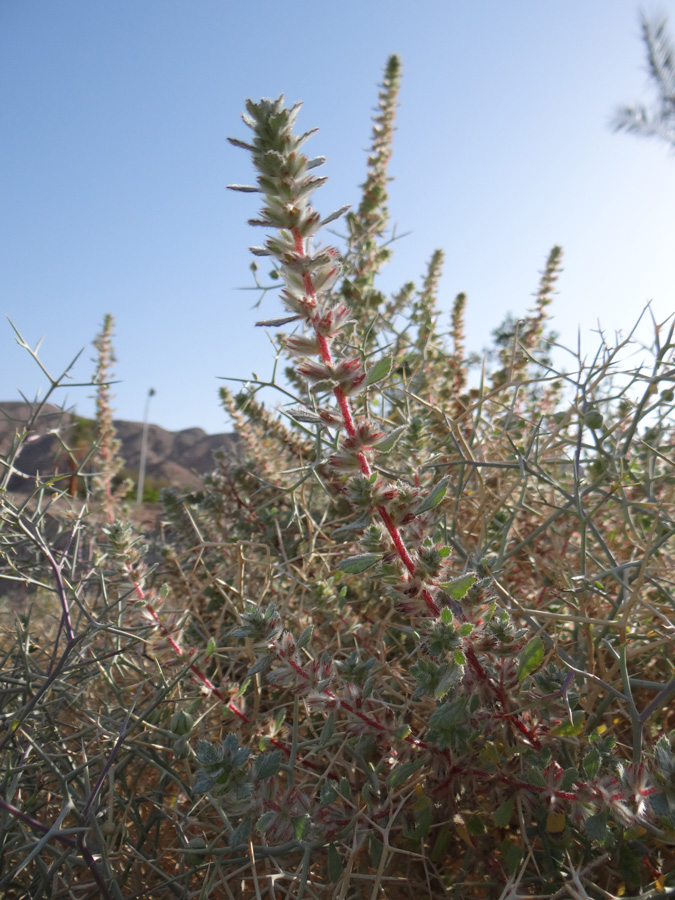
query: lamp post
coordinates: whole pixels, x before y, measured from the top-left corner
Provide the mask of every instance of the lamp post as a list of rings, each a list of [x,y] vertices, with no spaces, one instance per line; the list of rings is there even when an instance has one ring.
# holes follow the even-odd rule
[[[142,503],[143,498],[145,474],[147,450],[147,444],[150,400],[154,396],[155,392],[154,388],[150,388],[146,400],[143,427],[142,433],[137,494],[137,504]]]

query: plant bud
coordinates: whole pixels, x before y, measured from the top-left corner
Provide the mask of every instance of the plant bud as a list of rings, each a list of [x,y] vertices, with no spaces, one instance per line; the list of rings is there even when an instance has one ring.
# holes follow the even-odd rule
[[[197,867],[200,863],[204,861],[205,857],[199,853],[189,852],[191,850],[201,850],[206,849],[206,843],[202,837],[194,837],[188,841],[186,849],[188,852],[185,853],[184,857],[186,864],[193,868]]]
[[[170,722],[170,730],[177,735],[186,735],[190,733],[194,724],[194,717],[189,713],[182,711],[177,711],[172,715]]]
[[[590,409],[585,415],[583,419],[584,425],[595,430],[601,428],[604,420],[602,414],[596,409]]]
[[[190,747],[188,741],[183,737],[179,737],[174,743],[172,748],[174,757],[177,759],[186,759],[190,753]]]

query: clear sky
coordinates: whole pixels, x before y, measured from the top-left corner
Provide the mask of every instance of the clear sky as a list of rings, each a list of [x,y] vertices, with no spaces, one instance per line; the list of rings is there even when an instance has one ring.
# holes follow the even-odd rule
[[[229,427],[217,400],[218,376],[270,375],[272,348],[255,318],[279,315],[278,300],[269,294],[260,312],[250,308],[254,295],[236,289],[250,284],[248,245],[261,239],[245,222],[257,212],[257,197],[226,191],[226,184],[252,178],[247,154],[226,144],[227,135],[246,137],[239,117],[245,97],[278,96],[305,101],[299,124],[321,129],[308,148],[329,159],[322,171],[331,181],[314,196],[321,213],[358,200],[378,83],[388,54],[399,53],[404,65],[392,171],[390,210],[399,232],[408,232],[382,277],[387,291],[421,275],[433,248],[447,252],[440,304],[446,310],[459,290],[468,293],[467,332],[469,349],[479,351],[508,311],[521,316],[528,308],[550,246],[560,243],[566,251],[553,322],[564,341],[594,349],[598,320],[607,331],[629,328],[648,299],[661,320],[675,309],[675,156],[663,145],[610,131],[609,123],[618,104],[651,98],[634,0],[359,0],[305,4],[219,0],[2,0],[0,10],[0,306],[33,345],[43,336],[42,359],[57,371],[84,346],[73,380],[85,381],[92,375],[93,340],[107,311],[116,318],[115,407],[119,418],[141,420],[148,388],[155,388],[150,419],[171,430],[199,426],[213,433]],[[0,322],[0,400],[34,395],[44,381],[3,318]],[[91,389],[71,387],[57,398],[86,416],[92,413]],[[675,0],[645,9],[669,14],[675,35]]]

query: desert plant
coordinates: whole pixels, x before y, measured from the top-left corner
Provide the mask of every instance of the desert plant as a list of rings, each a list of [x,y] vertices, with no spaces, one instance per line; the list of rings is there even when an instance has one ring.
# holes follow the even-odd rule
[[[114,317],[106,313],[101,330],[93,343],[97,351],[96,370],[94,377],[96,388],[96,411],[97,435],[92,462],[92,466],[95,471],[92,487],[93,499],[101,504],[109,522],[114,521],[120,500],[128,492],[130,485],[127,481],[121,484],[118,475],[123,466],[119,453],[120,443],[116,436],[112,412],[110,388],[111,368],[115,361],[115,357],[112,345]]]
[[[323,158],[308,159],[301,148],[313,132],[295,135],[298,106],[287,108],[282,98],[247,103],[248,141],[234,140],[253,157],[257,184],[238,189],[263,195],[263,211],[253,224],[269,232],[255,258],[270,261],[286,315],[263,322],[277,332],[274,376],[220,394],[241,438],[235,455],[219,454],[201,492],[165,491],[161,538],[154,543],[125,518],[101,526],[86,511],[63,507],[56,543],[46,535],[43,509],[58,502],[49,483],[39,485],[33,507],[4,496],[0,535],[6,577],[36,580],[46,609],[39,632],[25,609],[2,638],[3,783],[0,882],[4,890],[54,897],[90,890],[108,896],[355,897],[575,897],[654,896],[672,887],[675,802],[672,636],[673,596],[673,325],[653,322],[653,344],[636,363],[632,335],[588,359],[572,352],[564,370],[549,359],[548,311],[562,255],[557,247],[549,254],[534,309],[499,340],[476,385],[463,346],[464,295],[457,296],[445,334],[438,307],[442,252],[433,252],[419,288],[409,281],[392,298],[377,289],[377,274],[393,248],[387,229],[387,173],[401,63],[393,56],[384,71],[362,204],[321,218],[311,204]],[[346,216],[344,251],[317,243],[320,229]],[[265,409],[258,392],[271,386],[278,390],[279,408]],[[280,355],[290,358],[287,381],[276,380]],[[30,560],[18,566],[18,544],[31,546]]]

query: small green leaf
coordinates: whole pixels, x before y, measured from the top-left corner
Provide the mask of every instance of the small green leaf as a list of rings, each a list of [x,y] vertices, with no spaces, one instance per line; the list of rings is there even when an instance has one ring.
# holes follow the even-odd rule
[[[501,844],[501,852],[509,874],[513,876],[517,873],[520,867],[522,858],[522,852],[519,846],[507,837]]]
[[[382,559],[382,555],[375,553],[363,553],[343,560],[338,563],[338,568],[342,571],[348,574],[358,574],[363,572],[374,565]]]
[[[254,777],[258,780],[264,780],[275,776],[279,771],[281,763],[281,751],[275,750],[269,753],[256,757],[254,765]]]
[[[248,841],[251,830],[251,822],[248,818],[244,818],[240,824],[233,831],[229,839],[228,846],[234,849]]]
[[[296,645],[296,649],[299,650],[303,648],[308,644],[311,639],[313,631],[313,624],[305,628],[298,639]]]
[[[385,378],[390,374],[393,365],[393,361],[391,357],[383,357],[371,367],[368,371],[365,382],[368,387]]]
[[[420,809],[416,810],[415,815],[416,824],[414,837],[418,840],[424,840],[427,836],[431,827],[433,810],[431,804],[428,803]]]
[[[272,660],[272,656],[263,656],[252,665],[246,673],[249,678],[253,675],[265,671],[270,667]]]
[[[365,782],[361,789],[361,796],[368,806],[372,808],[376,802],[379,802],[379,798],[376,796],[372,786],[369,782]]]
[[[600,753],[596,747],[592,747],[585,756],[583,762],[584,769],[588,777],[592,779],[597,773],[600,765],[601,757]]]
[[[320,806],[325,806],[334,802],[338,795],[333,782],[325,782],[322,786],[320,792]]]
[[[390,773],[386,780],[386,784],[391,787],[396,787],[406,782],[423,764],[423,760],[418,760],[399,765]]]
[[[602,812],[589,817],[585,820],[584,827],[585,832],[589,839],[603,844],[608,835],[607,818],[606,812]]]
[[[338,791],[343,798],[349,800],[351,797],[351,785],[348,779],[343,776],[340,780],[338,787]]]
[[[384,846],[382,842],[378,838],[371,834],[369,842],[369,846],[372,866],[376,870],[379,866]]]
[[[416,515],[429,511],[438,505],[444,497],[447,491],[449,483],[449,478],[447,477],[438,482],[435,486],[421,503],[414,511]]]
[[[470,589],[475,583],[477,579],[475,574],[469,573],[449,582],[441,583],[440,586],[451,598],[457,601],[463,599]]]
[[[565,791],[570,791],[579,777],[579,773],[576,767],[571,767],[564,770],[560,783],[560,790]]]
[[[322,746],[326,746],[330,741],[333,736],[335,730],[334,723],[334,716],[332,712],[330,712],[326,719],[325,723],[320,736],[319,740]]]
[[[445,824],[441,828],[434,844],[431,854],[431,858],[433,862],[438,863],[444,859],[450,845],[451,833],[449,825]]]
[[[285,410],[286,414],[296,421],[299,422],[315,424],[324,424],[320,416],[312,410],[303,408],[293,408]]]
[[[466,826],[470,835],[474,836],[478,836],[486,833],[486,826],[479,816],[473,815],[466,818]]]
[[[222,761],[224,754],[222,745],[215,745],[205,740],[199,739],[196,754],[197,760],[204,765],[210,765],[217,764]]]
[[[513,797],[502,803],[495,812],[494,817],[494,824],[499,828],[506,828],[510,823],[515,802]]]
[[[350,209],[350,204],[341,207],[337,209],[332,212],[321,221],[321,227],[335,220],[340,217]],[[322,160],[325,158],[319,157],[315,158],[315,159],[316,165],[320,165],[316,160]]]
[[[331,843],[328,848],[327,861],[328,876],[331,883],[335,884],[341,876],[344,868],[342,860],[338,851],[334,843]]]
[[[537,636],[527,644],[520,657],[517,675],[518,681],[522,681],[541,664],[544,656],[544,645],[541,637]]]
[[[585,723],[585,714],[582,710],[578,710],[573,713],[573,719],[570,723],[569,719],[551,729],[551,734],[557,736],[572,737],[578,735],[583,731]]]
[[[402,433],[407,429],[408,425],[402,425],[385,435],[378,441],[373,444],[374,449],[378,452],[386,453],[392,449],[395,445]]]
[[[234,699],[236,699],[244,696],[250,684],[251,679],[248,676],[241,685],[238,690],[234,695]],[[271,657],[267,657],[268,665],[271,664]]]
[[[302,840],[310,825],[310,820],[309,816],[299,816],[297,817],[292,817],[291,822],[294,828],[297,840]]]
[[[539,787],[546,788],[547,786],[545,778],[542,771],[536,768],[532,767],[527,771],[527,777],[530,783]]]
[[[204,793],[212,788],[217,776],[208,773],[203,770],[198,770],[195,777],[192,787],[192,792],[195,794]]]

